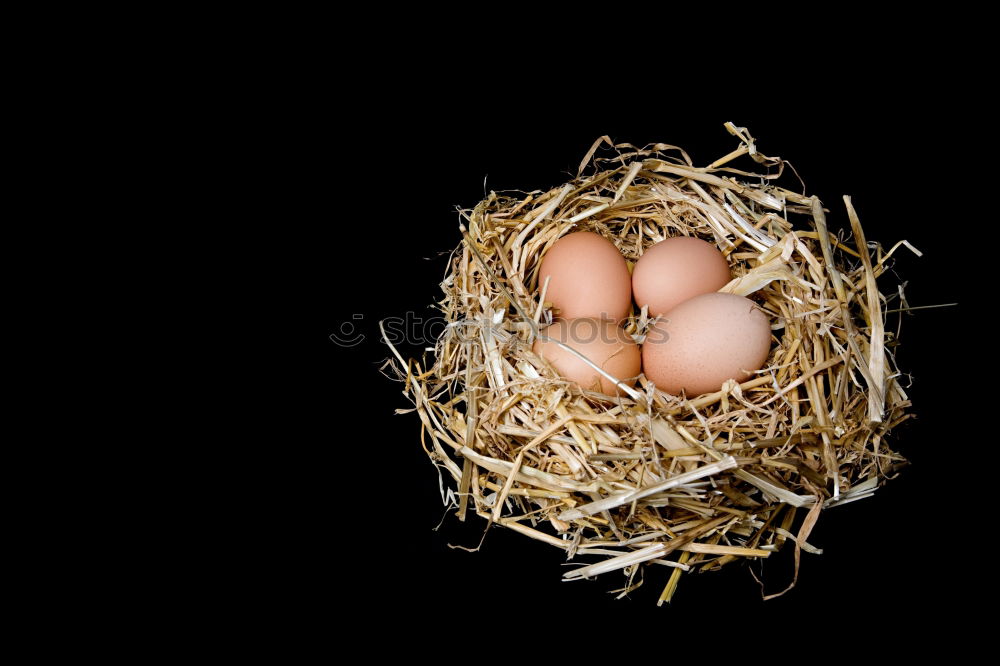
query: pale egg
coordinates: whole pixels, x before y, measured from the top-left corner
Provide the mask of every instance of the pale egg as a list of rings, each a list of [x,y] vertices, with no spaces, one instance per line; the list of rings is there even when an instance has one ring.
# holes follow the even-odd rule
[[[661,390],[679,396],[683,390],[688,397],[719,390],[729,378],[743,383],[763,366],[769,356],[771,332],[768,316],[756,303],[744,297],[726,293],[711,293],[692,297],[666,313],[665,318],[649,328],[642,347],[642,365],[645,376]]]
[[[716,292],[731,280],[730,268],[726,259],[714,245],[695,237],[679,236],[669,238],[646,249],[634,267],[632,278],[632,288],[636,304],[640,308],[647,304],[649,317],[661,315],[688,299],[701,294]]]
[[[591,232],[575,232],[562,237],[549,248],[542,259],[538,279],[538,290],[542,289],[547,277],[549,281],[544,300],[553,304],[555,317],[568,319],[586,317],[609,319],[621,322],[631,311],[631,280],[626,261],[615,245],[601,235]]]
[[[540,332],[551,340],[536,339],[533,348],[534,353],[547,360],[560,375],[576,383],[584,389],[615,396],[620,390],[616,385],[571,352],[560,347],[554,340],[564,343],[586,357],[603,370],[629,386],[633,386],[641,368],[641,355],[639,347],[631,337],[613,321],[592,318],[560,319]]]

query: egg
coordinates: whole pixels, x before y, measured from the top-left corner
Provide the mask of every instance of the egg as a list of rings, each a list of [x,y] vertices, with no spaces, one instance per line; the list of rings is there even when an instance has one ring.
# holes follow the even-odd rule
[[[667,312],[664,320],[656,322],[648,329],[642,348],[642,365],[645,376],[661,390],[678,396],[683,390],[688,397],[720,390],[727,378],[742,382],[750,378],[752,372],[761,368],[768,358],[771,340],[769,318],[754,302],[744,297],[726,293],[712,293],[694,296]]]
[[[641,352],[634,340],[614,321],[594,318],[560,319],[541,331],[542,335],[564,343],[582,354],[605,371],[629,386],[633,386],[641,370]],[[621,391],[617,386],[572,353],[560,347],[553,341],[543,341],[540,336],[533,345],[533,352],[547,360],[560,375],[576,383],[584,389],[614,395]]]
[[[731,280],[730,268],[726,259],[714,245],[694,237],[679,236],[669,238],[648,248],[635,265],[632,276],[632,288],[636,304],[640,308],[647,304],[650,317],[661,315],[688,299],[701,294],[716,292]]]
[[[616,247],[604,237],[592,232],[575,232],[562,237],[553,244],[543,256],[539,272],[538,289],[542,289],[548,277],[549,282],[544,301],[551,302],[558,318],[600,318],[620,321],[628,315],[631,309],[631,279],[625,259]]]

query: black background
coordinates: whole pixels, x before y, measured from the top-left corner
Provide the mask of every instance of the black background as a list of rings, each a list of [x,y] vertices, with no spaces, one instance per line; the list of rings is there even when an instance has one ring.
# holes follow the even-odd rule
[[[858,632],[888,620],[927,635],[945,632],[970,590],[960,550],[969,511],[946,498],[963,484],[941,481],[950,450],[975,445],[956,428],[956,406],[948,397],[963,388],[964,320],[973,305],[961,274],[970,241],[962,226],[975,207],[941,176],[946,164],[970,159],[980,128],[971,103],[898,80],[861,91],[839,78],[816,81],[811,89],[740,101],[740,90],[705,90],[703,95],[676,99],[666,87],[640,98],[592,88],[546,96],[545,88],[487,86],[460,89],[443,86],[370,91],[344,97],[335,122],[328,104],[307,95],[301,104],[302,125],[288,136],[308,163],[287,165],[296,178],[291,208],[302,215],[293,227],[294,308],[311,319],[308,352],[295,355],[301,400],[288,495],[295,508],[285,526],[303,570],[293,575],[311,599],[350,611],[347,625],[490,626],[517,618],[543,633],[548,622],[586,627],[587,618],[617,616],[624,632],[631,624],[666,627],[742,617],[748,626],[793,622],[796,631],[841,618]],[[420,448],[418,416],[393,414],[409,405],[399,386],[378,371],[390,351],[379,342],[378,320],[410,311],[431,317],[449,252],[459,243],[457,207],[473,207],[487,191],[547,189],[568,180],[595,138],[607,133],[615,142],[675,144],[686,149],[697,165],[705,165],[739,145],[722,127],[725,121],[748,127],[762,153],[787,159],[828,208],[831,230],[850,229],[840,196],[850,193],[869,239],[888,247],[904,237],[925,254],[920,259],[901,247],[892,272],[879,279],[884,294],[903,279],[911,306],[959,302],[957,307],[922,310],[904,318],[897,362],[913,379],[908,389],[917,417],[894,431],[893,446],[913,463],[871,498],[824,513],[809,540],[825,554],[804,556],[797,586],[781,598],[765,602],[746,565],[730,564],[721,572],[684,576],[670,606],[654,605],[670,570],[649,568],[645,585],[621,601],[608,592],[623,585],[620,573],[571,584],[560,581],[566,566],[560,551],[498,527],[490,529],[476,554],[453,547],[479,545],[486,523],[474,516],[464,525],[442,506],[436,470]],[[785,588],[792,574],[791,545],[762,564],[752,564],[770,594]],[[327,339],[349,321],[366,340],[347,350]],[[962,107],[961,123],[947,112]]]

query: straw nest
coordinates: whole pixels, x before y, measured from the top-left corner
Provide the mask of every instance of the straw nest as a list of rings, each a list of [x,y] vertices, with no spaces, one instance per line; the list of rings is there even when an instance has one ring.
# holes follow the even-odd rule
[[[622,596],[643,583],[647,564],[655,564],[661,603],[670,599],[683,572],[714,570],[747,558],[766,558],[789,541],[794,547],[794,570],[788,590],[797,580],[801,551],[821,552],[806,541],[822,510],[868,497],[906,461],[887,446],[886,433],[906,418],[909,403],[888,345],[895,336],[885,330],[888,303],[904,294],[896,287],[889,299],[879,292],[875,282],[902,241],[888,251],[867,242],[849,196],[842,199],[854,237],[848,242],[829,233],[821,202],[776,185],[787,163],[760,154],[746,128],[725,127],[741,141],[737,150],[699,169],[682,149],[659,143],[642,149],[600,138],[582,160],[576,179],[548,191],[489,196],[471,210],[462,210],[462,241],[450,257],[439,308],[449,324],[434,344],[432,362],[406,361],[392,344],[390,363],[413,404],[420,419],[422,448],[450,483],[442,496],[463,521],[470,513],[565,551],[571,565],[562,574],[566,580],[623,572]],[[767,363],[751,380],[698,396],[674,396],[658,390],[644,377],[617,397],[583,390],[561,378],[531,350],[534,339],[553,316],[536,281],[541,259],[559,237],[580,229],[599,233],[616,244],[631,266],[649,246],[670,236],[693,235],[714,243],[728,259],[735,277],[723,290],[754,299],[772,318],[772,347]],[[645,312],[633,311],[624,328],[640,342],[650,320]],[[726,167],[741,155],[752,158],[763,175]]]

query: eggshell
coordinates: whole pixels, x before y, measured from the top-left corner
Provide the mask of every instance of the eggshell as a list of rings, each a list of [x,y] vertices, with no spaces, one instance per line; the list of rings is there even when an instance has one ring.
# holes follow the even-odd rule
[[[545,295],[545,301],[551,302],[559,318],[576,318],[589,317],[609,319],[620,321],[627,316],[631,308],[631,279],[625,259],[616,247],[608,240],[594,232],[575,232],[562,237],[553,244],[544,255],[539,272],[538,287],[541,291],[547,277],[551,279]]]
[[[613,321],[590,318],[579,318],[566,320],[558,320],[540,332],[544,335],[566,344],[582,354],[610,374],[632,387],[641,369],[641,355],[639,347],[629,335]],[[598,391],[608,395],[614,395],[620,391],[617,386],[570,352],[561,348],[553,341],[543,341],[539,338],[534,342],[533,351],[548,361],[560,375],[575,382],[584,389]]]
[[[731,272],[727,260],[714,245],[695,237],[679,236],[669,238],[646,249],[634,267],[632,278],[632,289],[638,307],[649,306],[649,316],[654,317],[663,314],[684,301],[701,294],[715,292],[731,281]]]
[[[752,377],[751,372],[760,369],[768,358],[771,339],[768,316],[755,303],[744,297],[726,293],[711,293],[692,297],[666,313],[666,321],[662,320],[649,327],[642,349],[642,364],[645,375],[661,390],[678,396],[683,390],[688,397],[719,390],[728,378],[742,382]]]

